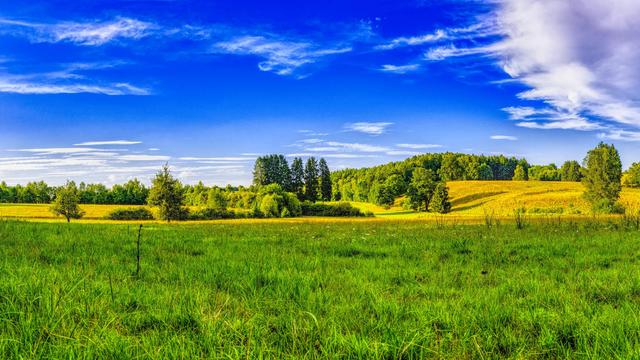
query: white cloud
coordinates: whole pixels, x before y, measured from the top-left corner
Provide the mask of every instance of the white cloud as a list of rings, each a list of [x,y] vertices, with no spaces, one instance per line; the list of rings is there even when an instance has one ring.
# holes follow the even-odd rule
[[[10,77],[2,77],[0,74],[0,93],[31,94],[41,95],[46,94],[69,94],[86,93],[108,95],[114,96],[131,95],[150,95],[149,90],[137,87],[129,84],[123,83],[104,85],[80,84],[69,84],[55,83],[33,80],[34,81],[20,80],[15,80]]]
[[[636,131],[627,131],[618,129],[614,129],[607,132],[602,133],[598,134],[598,137],[605,140],[629,141],[640,141],[640,132]]]
[[[391,150],[387,147],[367,144],[353,143],[346,143],[342,142],[328,141],[326,145],[337,148],[353,151],[364,152],[383,152]],[[336,151],[335,149],[330,151]]]
[[[514,141],[518,140],[518,138],[514,136],[506,135],[494,135],[490,136],[490,139],[495,140],[499,140]]]
[[[418,150],[419,149],[426,149],[441,148],[442,146],[443,145],[435,144],[412,144],[405,143],[401,144],[396,144],[397,147],[401,148]]]
[[[182,157],[178,158],[179,160],[186,161],[231,161],[236,162],[247,161],[251,161],[255,160],[255,156],[242,156],[240,157]]]
[[[111,145],[132,145],[139,144],[143,143],[141,141],[121,140],[112,140],[110,141],[91,141],[74,144],[74,146],[92,146]]]
[[[397,65],[385,64],[379,69],[377,70],[384,72],[398,74],[405,74],[407,73],[416,71],[420,69],[420,65],[418,64]]]
[[[170,156],[154,155],[137,154],[135,155],[123,155],[119,157],[120,160],[127,161],[166,161],[170,160]]]
[[[403,150],[393,150],[386,152],[387,155],[396,156],[412,156],[416,155],[421,154],[420,152]]]
[[[355,122],[357,123],[346,124],[345,129],[352,131],[359,132],[371,135],[380,135],[386,132],[387,128],[394,124],[391,122]]]
[[[213,52],[218,52],[239,55],[251,55],[264,58],[258,65],[259,69],[266,72],[273,72],[279,75],[291,75],[294,71],[303,66],[317,62],[321,58],[332,55],[346,53],[352,51],[351,47],[322,48],[311,42],[299,41],[292,41],[280,39],[274,37],[270,38],[263,36],[241,36],[229,40],[216,43],[213,47]]]
[[[54,24],[48,24],[34,23],[23,21],[18,21],[7,19],[0,19],[0,31],[14,35],[23,34],[27,36],[34,42],[68,42],[86,46],[100,46],[115,40],[122,39],[140,39],[150,35],[151,32],[156,26],[150,23],[128,18],[117,18],[111,21],[95,22],[65,22]]]
[[[604,128],[602,122],[633,127],[640,126],[640,70],[640,24],[637,20],[640,16],[640,2],[633,0],[503,0],[496,3],[497,9],[494,13],[496,21],[496,32],[502,39],[492,42],[475,42],[481,45],[470,47],[451,41],[448,45],[436,47],[426,52],[425,57],[430,60],[442,60],[452,57],[479,55],[493,57],[502,70],[512,78],[527,87],[518,97],[532,105],[506,108],[513,120],[522,120],[518,126],[541,129],[561,129],[592,130]]]
[[[389,50],[400,47],[407,46],[413,46],[436,42],[448,38],[447,33],[443,30],[436,30],[435,33],[416,36],[408,37],[400,37],[392,40],[388,43],[376,46],[375,48],[379,50]]]

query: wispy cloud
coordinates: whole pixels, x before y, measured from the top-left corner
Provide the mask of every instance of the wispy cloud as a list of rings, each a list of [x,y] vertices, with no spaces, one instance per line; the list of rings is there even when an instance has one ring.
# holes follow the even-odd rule
[[[499,140],[514,141],[518,140],[518,138],[514,136],[506,135],[494,135],[490,136],[490,139],[495,140]]]
[[[372,135],[380,135],[386,132],[386,130],[394,123],[390,122],[358,122],[354,123],[351,123],[344,126],[346,130],[358,132],[367,134]]]
[[[327,56],[346,53],[351,51],[352,47],[321,47],[310,41],[297,41],[282,39],[277,37],[258,35],[256,36],[240,36],[214,44],[212,51],[217,52],[238,55],[251,55],[259,57],[263,59],[258,65],[259,70],[267,72],[273,72],[279,75],[292,75],[294,71],[303,66],[314,63]]]
[[[398,74],[405,74],[410,72],[414,72],[420,69],[420,65],[418,64],[396,65],[386,64],[377,70],[384,72]]]
[[[396,144],[397,147],[401,148],[418,150],[421,149],[429,149],[440,148],[443,146],[439,144],[413,144],[403,143],[401,144]]]
[[[132,145],[139,144],[143,143],[141,141],[121,140],[112,140],[110,141],[90,141],[74,144],[74,146],[91,146],[112,145]]]
[[[366,144],[356,143],[348,143],[332,141],[327,141],[325,144],[331,147],[353,151],[364,152],[382,152],[390,150],[388,147],[383,146]],[[334,149],[330,151],[335,151]]]
[[[103,85],[75,83],[67,84],[53,81],[46,81],[42,79],[34,79],[30,80],[26,79],[20,80],[10,77],[0,75],[0,93],[29,94],[41,95],[52,94],[75,94],[84,93],[117,96],[129,95],[142,96],[151,94],[149,90],[126,83],[120,83]]]
[[[109,21],[93,22],[66,22],[50,24],[38,23],[8,19],[0,19],[0,31],[6,34],[27,36],[33,42],[48,42],[52,43],[61,42],[67,42],[85,46],[100,46],[116,40],[125,39],[140,39],[150,35],[151,31],[157,26],[151,23],[129,18],[118,18]]]

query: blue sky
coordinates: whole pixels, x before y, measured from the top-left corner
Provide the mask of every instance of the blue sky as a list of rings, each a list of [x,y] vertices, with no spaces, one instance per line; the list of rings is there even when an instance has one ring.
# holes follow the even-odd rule
[[[0,178],[12,184],[42,179],[57,185],[67,179],[112,184],[136,177],[146,181],[167,161],[184,183],[249,184],[254,157],[266,153],[325,157],[332,169],[367,166],[403,159],[417,153],[448,151],[522,156],[537,164],[579,159],[600,140],[616,143],[626,166],[637,159],[640,118],[640,77],[639,2],[628,0],[552,0],[280,1],[106,0],[84,1],[33,1],[0,4]]]

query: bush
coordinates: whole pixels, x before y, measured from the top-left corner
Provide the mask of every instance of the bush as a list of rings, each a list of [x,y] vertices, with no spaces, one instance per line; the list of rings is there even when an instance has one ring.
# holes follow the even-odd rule
[[[119,208],[112,211],[106,216],[107,219],[112,220],[153,220],[154,218],[153,214],[149,209],[140,207],[142,208]]]
[[[364,213],[359,209],[346,202],[342,202],[335,204],[322,204],[305,201],[302,205],[302,216],[315,216],[338,217],[356,217],[373,216]]]
[[[624,214],[625,210],[624,206],[616,202],[614,202],[608,199],[602,199],[597,201],[592,204],[592,211],[597,214]]]
[[[189,220],[208,220],[227,219],[231,219],[239,217],[235,212],[224,209],[209,208],[205,208],[194,211],[189,214]]]

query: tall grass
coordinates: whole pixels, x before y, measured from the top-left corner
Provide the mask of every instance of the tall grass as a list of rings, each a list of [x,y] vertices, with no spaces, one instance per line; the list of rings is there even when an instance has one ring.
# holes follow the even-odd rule
[[[550,224],[532,223],[520,230],[512,226],[429,226],[419,222],[380,222],[260,223],[168,226],[151,224],[143,227],[139,276],[135,276],[137,227],[125,225],[56,224],[0,221],[0,358],[277,358],[397,358],[412,359],[435,358],[550,358],[638,358],[640,352],[640,233],[619,223],[578,222]]]

